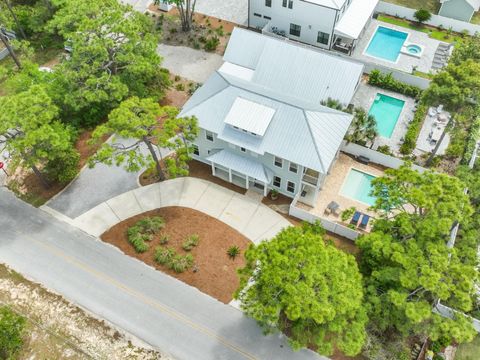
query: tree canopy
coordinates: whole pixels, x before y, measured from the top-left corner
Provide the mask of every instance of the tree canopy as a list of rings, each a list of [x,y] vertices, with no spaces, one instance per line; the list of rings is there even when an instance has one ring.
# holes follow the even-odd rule
[[[322,237],[324,232],[319,225],[306,225],[302,227],[290,227],[283,230],[271,240],[249,248],[245,254],[247,265],[241,272],[241,286],[236,295],[241,302],[242,309],[259,323],[267,333],[279,330],[287,333],[294,348],[298,348],[312,345],[316,347],[318,352],[327,355],[331,354],[336,347],[348,355],[355,355],[360,352],[365,339],[365,325],[367,318],[362,304],[363,300],[362,280],[354,257],[337,249],[332,245],[327,245]]]
[[[373,323],[382,330],[394,329],[405,335],[412,334],[424,334],[435,340],[441,338],[459,342],[469,341],[474,337],[475,331],[469,319],[459,313],[452,319],[443,317],[432,311],[438,301],[455,304],[455,308],[461,311],[469,311],[472,306],[472,295],[475,291],[474,284],[478,274],[474,266],[464,263],[461,249],[447,247],[451,230],[456,221],[461,222],[469,218],[473,212],[468,198],[463,192],[464,186],[457,178],[431,172],[419,173],[406,165],[398,169],[390,169],[386,171],[386,176],[373,180],[373,193],[378,199],[373,207],[379,214],[370,233],[357,240],[357,244],[361,250],[361,268],[365,279],[369,316]]]

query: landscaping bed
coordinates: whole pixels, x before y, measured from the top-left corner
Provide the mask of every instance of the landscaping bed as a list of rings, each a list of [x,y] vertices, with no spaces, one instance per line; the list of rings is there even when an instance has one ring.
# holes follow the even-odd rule
[[[100,236],[102,240],[115,246],[128,255],[134,257],[159,270],[184,282],[225,303],[229,303],[232,299],[232,295],[239,285],[239,281],[236,271],[245,265],[243,254],[251,243],[247,238],[226,224],[208,215],[192,209],[180,207],[165,207],[135,216],[119,223]],[[141,253],[137,253],[128,239],[127,231],[141,220],[152,217],[161,217],[164,221],[163,227],[152,236],[151,240],[145,242],[149,249]],[[160,265],[154,260],[156,248],[165,249],[172,249],[179,255],[183,257],[190,254],[193,258],[193,265],[183,272],[177,272],[173,269],[169,269],[167,265]],[[193,235],[198,235],[198,244],[189,251],[185,251],[182,247],[186,239]],[[234,259],[227,255],[227,250],[233,246],[237,246],[240,252]],[[165,244],[161,244],[161,240],[167,235],[169,241]]]

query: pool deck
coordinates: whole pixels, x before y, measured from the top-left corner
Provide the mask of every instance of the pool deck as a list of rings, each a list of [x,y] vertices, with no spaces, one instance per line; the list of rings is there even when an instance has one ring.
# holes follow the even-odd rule
[[[352,168],[372,175],[376,177],[383,176],[385,169],[379,165],[373,164],[366,165],[358,162],[350,156],[341,152],[329,174],[320,192],[315,206],[311,207],[298,203],[299,207],[315,215],[329,220],[335,222],[341,223],[348,226],[350,219],[346,223],[342,223],[340,215],[336,216],[333,214],[325,214],[325,210],[331,201],[335,201],[340,205],[339,214],[343,211],[351,207],[355,207],[357,211],[365,213],[371,216],[375,216],[373,212],[368,210],[369,205],[348,197],[342,196],[341,191],[342,187],[349,173]],[[369,231],[370,223],[366,230]]]
[[[399,150],[401,144],[401,140],[406,134],[409,124],[413,120],[415,109],[415,99],[391,91],[378,88],[367,84],[363,79],[352,101],[355,107],[361,107],[368,113],[378,93],[393,97],[404,101],[405,103],[392,134],[390,138],[386,138],[379,136],[375,141],[373,148],[375,150],[380,146],[385,145],[389,146],[392,152],[396,155],[400,155]]]
[[[438,46],[442,42],[430,38],[428,34],[372,19],[358,43],[352,55],[355,58],[372,63],[381,65],[403,71],[411,74],[415,66],[418,71],[430,73],[432,66],[434,56]],[[375,33],[378,26],[382,26],[410,34],[406,41],[406,42],[420,45],[424,47],[424,51],[420,59],[419,58],[401,53],[400,54],[396,62],[392,62],[367,55],[365,51]]]

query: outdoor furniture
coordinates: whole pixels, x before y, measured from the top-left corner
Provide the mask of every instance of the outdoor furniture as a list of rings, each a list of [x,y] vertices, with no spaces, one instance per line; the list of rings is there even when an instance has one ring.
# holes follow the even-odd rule
[[[428,111],[428,115],[431,117],[433,117],[437,115],[437,111],[436,108],[432,107],[430,107]]]
[[[334,201],[332,201],[327,205],[327,209],[332,213],[336,215],[338,215],[338,210],[340,207],[340,205]]]
[[[360,225],[359,223],[359,227],[362,229],[365,229],[367,226],[370,219],[370,216],[366,214],[363,214],[363,216]]]
[[[350,224],[357,226],[358,223],[360,219],[361,213],[359,211],[355,211],[355,212],[350,222]]]
[[[358,156],[357,155],[357,160],[361,163],[367,165],[369,164],[370,160],[369,158],[362,155]]]

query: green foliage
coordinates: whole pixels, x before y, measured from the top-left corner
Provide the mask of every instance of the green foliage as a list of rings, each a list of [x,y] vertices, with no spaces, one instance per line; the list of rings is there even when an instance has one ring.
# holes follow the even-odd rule
[[[199,244],[199,240],[200,240],[199,236],[196,234],[191,234],[193,235],[188,236],[186,240],[183,242],[182,247],[185,251],[190,251]]]
[[[140,228],[142,233],[146,233],[155,234],[163,228],[165,224],[165,222],[163,218],[158,216],[153,216],[155,217],[147,217],[140,220],[135,224]]]
[[[185,89],[185,87],[183,83],[180,83],[175,85],[175,89],[178,91],[184,91]]]
[[[26,319],[16,313],[6,306],[2,306],[0,309],[0,358],[8,360],[11,359],[15,359],[17,354],[22,347],[24,342],[23,338],[26,326]]]
[[[162,245],[164,245],[168,243],[170,239],[168,234],[162,234],[160,237],[159,243]]]
[[[404,141],[400,147],[400,153],[404,155],[408,155],[412,153],[416,146],[417,139],[421,129],[421,127],[426,116],[428,111],[428,106],[421,102],[418,106],[413,119],[409,125],[408,129],[404,137]]]
[[[341,104],[339,100],[335,99],[333,99],[329,97],[327,100],[323,100],[321,101],[321,105],[337,110],[346,112],[348,110],[344,108],[343,104]]]
[[[389,146],[387,145],[382,145],[377,148],[377,151],[383,154],[393,156],[393,154]]]
[[[242,309],[259,323],[266,332],[288,331],[290,335],[290,342],[295,349],[313,345],[319,353],[329,355],[336,347],[351,357],[359,353],[365,340],[365,324],[367,320],[362,304],[363,298],[362,281],[354,257],[341,251],[330,245],[326,245],[322,236],[324,230],[317,224],[313,225],[305,224],[301,227],[290,227],[283,230],[272,240],[249,248],[245,254],[247,265],[240,271],[241,285],[234,296],[241,301]]]
[[[420,96],[422,92],[420,88],[407,84],[401,82],[395,79],[391,73],[384,74],[379,70],[374,70],[370,73],[368,83],[371,85],[379,87],[385,89],[397,92],[404,95],[416,98]]]
[[[133,246],[136,252],[141,253],[146,252],[149,248],[148,244],[146,244],[146,241],[150,241],[152,239],[152,235],[150,234],[146,234],[142,233],[141,228],[140,226],[134,225],[127,230],[127,235],[129,243]]]
[[[445,318],[431,311],[438,301],[454,303],[457,310],[468,311],[472,308],[471,295],[475,292],[474,283],[477,277],[475,266],[464,261],[471,256],[470,250],[456,247],[452,249],[447,247],[452,226],[457,220],[462,224],[467,223],[473,211],[468,198],[463,192],[464,185],[457,179],[444,174],[429,172],[421,174],[405,165],[398,169],[390,169],[385,172],[385,176],[372,180],[373,194],[378,199],[373,207],[378,215],[371,232],[359,238],[356,243],[361,250],[361,267],[365,282],[369,316],[372,322],[380,331],[395,330],[405,336],[412,333],[427,336],[434,340],[445,337],[450,341],[463,342],[471,340],[475,332],[469,319],[458,312],[453,319]]]
[[[462,164],[468,164],[473,155],[477,141],[480,141],[480,106],[477,111],[478,113],[474,120],[471,126],[465,146],[465,150],[463,155]]]
[[[213,36],[209,38],[208,38],[205,43],[204,46],[204,50],[208,52],[212,52],[215,51],[220,43],[220,41],[218,37],[217,36]]]
[[[193,256],[191,254],[187,254],[183,256],[176,253],[174,249],[170,248],[157,247],[155,253],[154,258],[156,262],[169,268],[178,273],[181,273],[187,270],[193,266],[194,260]]]
[[[465,37],[458,46],[456,46],[449,62],[458,65],[468,60],[473,60],[479,63],[480,59],[480,33],[476,33],[474,36]]]
[[[414,17],[419,23],[423,23],[431,19],[431,14],[428,10],[424,9],[419,9],[414,13]]]
[[[44,169],[49,179],[61,183],[68,183],[74,179],[78,175],[79,171],[79,166],[80,156],[78,152],[72,147],[72,148],[65,150],[65,152],[58,154],[58,156],[53,159],[46,164]]]
[[[227,254],[230,258],[235,259],[240,253],[241,252],[239,247],[235,245],[233,245],[229,247],[227,251]]]
[[[354,109],[354,119],[345,138],[349,142],[353,142],[359,144],[364,145],[369,141],[372,145],[378,135],[377,124],[375,117],[367,114],[363,108],[358,107]]]
[[[350,219],[353,215],[355,213],[356,209],[355,207],[351,207],[349,208],[344,210],[341,214],[341,219],[344,223],[345,222]]]
[[[170,265],[171,263],[176,254],[175,250],[172,248],[157,247],[155,253],[154,257],[155,261],[161,265],[171,266]]]

